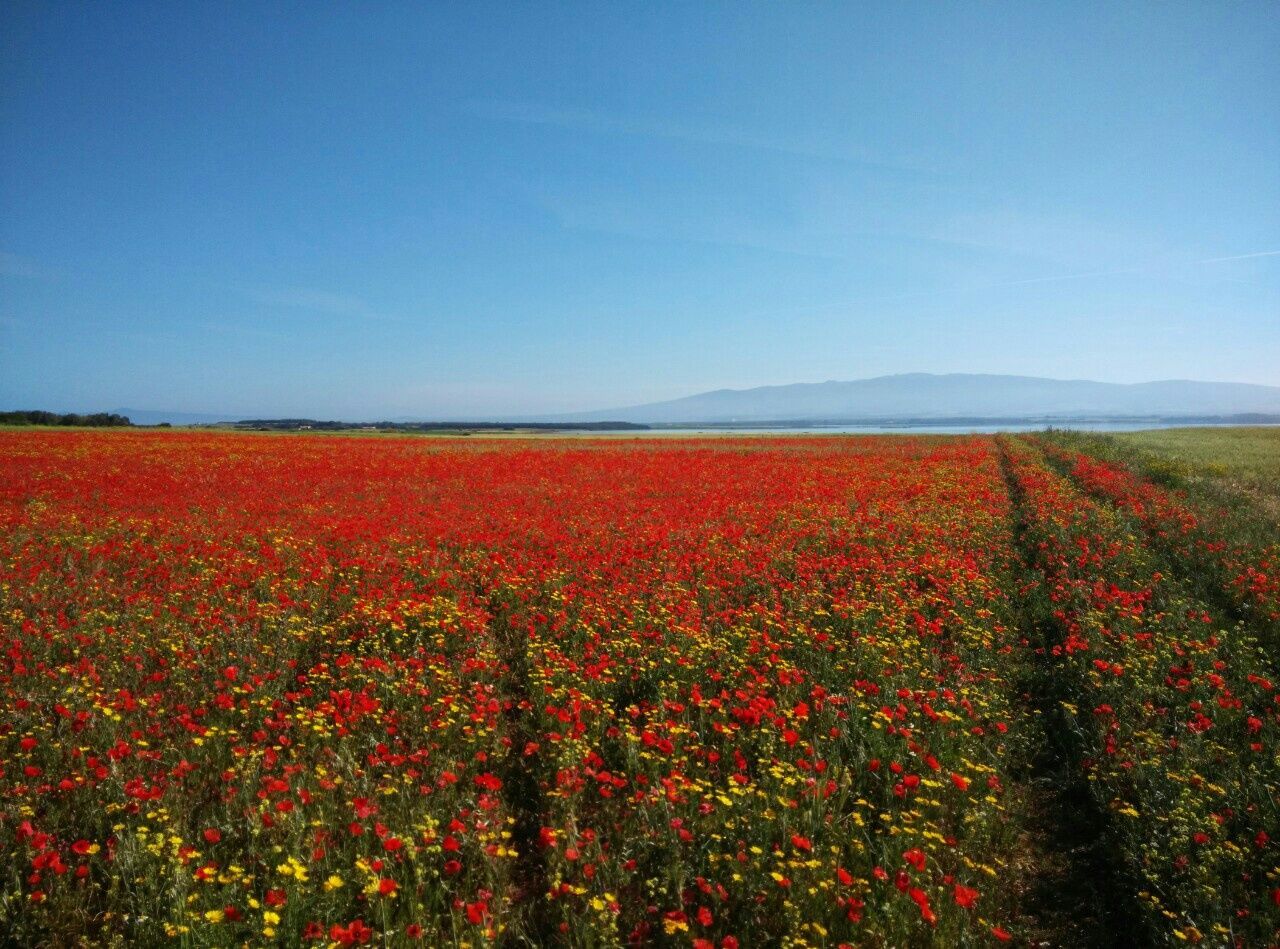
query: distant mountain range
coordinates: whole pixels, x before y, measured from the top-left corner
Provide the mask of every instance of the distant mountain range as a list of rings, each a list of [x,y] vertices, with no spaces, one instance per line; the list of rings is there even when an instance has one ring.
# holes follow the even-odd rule
[[[911,373],[851,381],[834,381],[711,391],[678,399],[628,407],[547,417],[560,421],[622,421],[663,425],[789,422],[830,423],[902,420],[995,419],[1203,419],[1251,415],[1280,417],[1280,386],[1172,380],[1133,384],[1121,384],[1008,375]]]
[[[1008,375],[910,373],[859,380],[715,390],[673,400],[602,410],[559,414],[504,416],[486,412],[484,418],[409,416],[392,418],[395,423],[466,422],[490,426],[528,423],[621,422],[663,426],[737,425],[948,424],[1007,422],[1062,423],[1119,420],[1179,422],[1233,421],[1280,421],[1280,386],[1174,380],[1127,384]],[[138,424],[198,425],[242,420],[237,413],[193,413],[123,408],[115,410]]]

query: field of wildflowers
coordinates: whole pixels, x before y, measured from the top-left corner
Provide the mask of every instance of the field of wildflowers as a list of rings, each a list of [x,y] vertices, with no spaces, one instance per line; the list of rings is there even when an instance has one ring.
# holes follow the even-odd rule
[[[1027,827],[1040,819],[1025,793],[1042,730],[1027,683],[1049,674],[1079,749],[1065,765],[1087,780],[1119,885],[1112,902],[1151,944],[1272,945],[1280,938],[1280,661],[1275,650],[1275,550],[1216,537],[1186,499],[1037,437],[485,441],[157,432],[0,431],[0,941],[22,945],[409,945],[978,946],[1024,942],[1035,925]]]

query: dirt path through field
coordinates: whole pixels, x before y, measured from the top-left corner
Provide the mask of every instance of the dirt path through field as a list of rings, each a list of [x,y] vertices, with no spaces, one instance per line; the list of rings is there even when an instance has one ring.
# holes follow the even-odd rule
[[[545,794],[539,776],[537,733],[531,727],[529,636],[511,624],[501,606],[495,610],[490,625],[500,658],[505,668],[500,682],[505,753],[500,765],[503,798],[509,813],[513,816],[512,843],[518,854],[513,875],[513,907],[519,916],[519,924],[503,934],[503,945],[540,944],[554,935],[546,911],[547,871],[545,855],[539,839],[546,816]]]
[[[1025,646],[1020,689],[1038,739],[1021,776],[1025,840],[1015,878],[1023,882],[1022,903],[1028,944],[1035,946],[1108,949],[1146,944],[1141,934],[1133,931],[1131,889],[1109,848],[1105,830],[1109,815],[1100,809],[1091,794],[1082,764],[1082,743],[1075,718],[1064,704],[1069,693],[1054,647],[1062,643],[1062,631],[1054,620],[1044,590],[1044,576],[1035,566],[1034,553],[1026,539],[1026,511],[1021,491],[1003,445],[997,438],[1002,470],[1013,504],[1016,542],[1021,553],[1024,578],[1018,595]]]

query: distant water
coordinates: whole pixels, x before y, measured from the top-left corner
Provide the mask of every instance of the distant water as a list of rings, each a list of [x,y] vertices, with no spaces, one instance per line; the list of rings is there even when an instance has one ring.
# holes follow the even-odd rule
[[[620,432],[644,437],[667,435],[674,436],[734,434],[741,435],[817,434],[986,434],[1002,432],[1042,431],[1051,428],[1111,432],[1193,427],[1236,427],[1242,424],[1259,425],[1255,423],[1226,422],[1219,423],[1156,422],[1148,420],[1131,422],[1117,421],[1092,421],[1017,424],[931,425],[852,425],[765,427],[721,427],[666,429]],[[1278,423],[1262,423],[1272,427],[1280,427]]]

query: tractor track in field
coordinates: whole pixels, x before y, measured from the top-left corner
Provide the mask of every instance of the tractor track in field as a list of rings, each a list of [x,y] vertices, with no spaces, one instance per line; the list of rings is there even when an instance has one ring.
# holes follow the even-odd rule
[[[1025,578],[1019,588],[1020,625],[1026,640],[1019,691],[1035,730],[1035,744],[1019,775],[1024,793],[1025,840],[1016,877],[1025,881],[1019,894],[1028,945],[1077,949],[1117,949],[1150,944],[1150,933],[1139,931],[1134,910],[1136,889],[1127,870],[1117,858],[1108,838],[1109,815],[1093,797],[1083,766],[1084,746],[1078,723],[1063,704],[1072,698],[1070,687],[1053,647],[1061,645],[1064,633],[1052,614],[1043,592],[1044,580],[1027,535],[1028,519],[1024,497],[1003,442],[997,439],[1000,467],[1011,500],[1015,543]]]
[[[1229,595],[1221,583],[1198,573],[1167,537],[1129,510],[1116,498],[1085,483],[1066,462],[1046,453],[1046,461],[1055,472],[1068,479],[1075,488],[1090,499],[1110,509],[1129,524],[1164,565],[1167,574],[1209,608],[1227,626],[1242,626],[1267,649],[1267,657],[1280,657],[1275,647],[1280,646],[1280,625],[1268,621]],[[1271,663],[1274,670],[1280,674],[1280,658],[1274,658]],[[1139,477],[1146,478],[1141,472],[1136,472]]]
[[[499,682],[504,738],[509,744],[499,766],[503,800],[508,812],[514,819],[512,843],[517,853],[512,877],[514,907],[520,915],[520,925],[504,932],[498,944],[505,946],[538,946],[554,942],[556,937],[544,897],[548,888],[547,860],[540,838],[547,806],[545,791],[540,780],[536,735],[531,727],[532,709],[530,702],[530,665],[527,634],[511,626],[501,610],[494,612],[491,628],[504,671]]]

